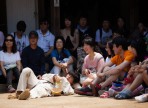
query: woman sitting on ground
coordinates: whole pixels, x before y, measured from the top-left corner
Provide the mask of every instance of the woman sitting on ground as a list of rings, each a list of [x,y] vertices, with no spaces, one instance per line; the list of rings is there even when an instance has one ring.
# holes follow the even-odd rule
[[[18,51],[17,50],[15,40],[13,36],[9,34],[5,37],[4,42],[2,47],[2,51],[0,57],[1,64],[0,62],[2,72],[4,76],[7,80],[7,88],[8,86],[7,91],[10,92],[15,92],[15,90],[12,85],[13,74],[14,74],[17,81],[19,78],[20,73],[21,69],[20,55]]]
[[[55,40],[54,44],[54,48],[56,48],[52,51],[51,55],[53,64],[54,64],[54,66],[51,71],[51,73],[55,74],[60,75],[62,74],[61,71],[61,70],[63,71],[63,76],[66,76],[68,72],[74,72],[73,69],[73,64],[72,66],[73,62],[73,59],[70,53],[66,48],[65,50],[65,42],[63,37],[57,37]]]
[[[99,53],[95,52],[95,43],[93,39],[94,38],[88,37],[86,37],[83,41],[83,43],[84,47],[83,45],[84,50],[88,55],[85,57],[84,62],[82,69],[82,75],[83,75],[87,78],[83,81],[82,82],[82,88],[78,89],[75,90],[75,93],[80,94],[83,92],[80,92],[88,88],[89,90],[88,84],[89,86],[91,82],[97,77],[96,74],[96,73],[99,69],[100,68],[104,65],[104,60],[103,56]],[[90,95],[88,94],[87,94],[85,95]]]

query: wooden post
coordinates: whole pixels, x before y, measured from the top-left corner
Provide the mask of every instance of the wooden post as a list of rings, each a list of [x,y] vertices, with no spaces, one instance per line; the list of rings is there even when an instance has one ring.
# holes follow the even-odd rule
[[[0,31],[2,31],[6,36],[7,32],[7,11],[6,7],[7,9],[6,4],[6,0],[0,0],[0,14],[1,12],[0,19]]]
[[[125,17],[126,22],[128,29],[130,29],[132,32],[134,30],[137,25],[137,24],[139,17],[139,5],[138,7],[139,3],[138,5],[139,0],[120,0],[120,4],[121,10],[120,8],[121,12],[121,15]]]
[[[60,34],[60,2],[59,4],[60,0],[50,0],[51,13],[50,11],[51,15],[50,13],[51,19],[51,31],[55,36],[59,36]]]
[[[139,0],[130,0],[130,28],[132,31],[136,28],[134,27],[137,27],[137,25],[139,18]]]

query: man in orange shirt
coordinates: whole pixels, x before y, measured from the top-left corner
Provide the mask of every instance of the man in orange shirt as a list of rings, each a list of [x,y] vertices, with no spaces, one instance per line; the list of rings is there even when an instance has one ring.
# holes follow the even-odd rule
[[[115,39],[114,37],[113,44],[113,48],[115,55],[112,59],[111,57],[111,61],[106,63],[103,67],[98,70],[97,74],[97,78],[92,82],[91,86],[93,95],[98,95],[98,90],[102,89],[112,84],[112,82],[117,80],[118,79],[122,81],[124,78],[130,67],[131,62],[134,60],[135,55],[131,52],[127,50],[127,46],[126,39],[121,37],[116,37]],[[117,66],[115,67],[110,67],[114,65],[115,65]],[[106,80],[104,79],[107,78]]]

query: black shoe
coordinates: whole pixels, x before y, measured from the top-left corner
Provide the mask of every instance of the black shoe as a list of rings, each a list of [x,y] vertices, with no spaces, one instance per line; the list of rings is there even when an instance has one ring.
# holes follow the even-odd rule
[[[75,93],[80,95],[84,95],[91,96],[93,95],[92,91],[93,90],[88,87],[81,87],[83,88],[75,89]]]

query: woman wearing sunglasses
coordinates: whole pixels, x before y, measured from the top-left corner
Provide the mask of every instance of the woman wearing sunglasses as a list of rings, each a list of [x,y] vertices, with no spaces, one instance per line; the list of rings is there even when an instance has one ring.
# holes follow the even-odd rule
[[[13,74],[15,77],[17,81],[19,78],[20,73],[21,69],[20,55],[18,51],[17,50],[15,41],[13,36],[9,34],[5,37],[4,42],[2,48],[2,50],[0,56],[0,63],[2,72],[7,81],[7,91],[10,92],[15,92],[15,89],[13,88],[12,84]]]

